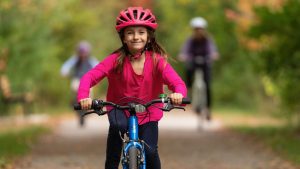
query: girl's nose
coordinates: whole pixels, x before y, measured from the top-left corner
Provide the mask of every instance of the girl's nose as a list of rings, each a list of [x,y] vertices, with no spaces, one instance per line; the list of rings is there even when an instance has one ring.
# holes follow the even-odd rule
[[[138,33],[134,33],[133,39],[138,39],[139,36]]]

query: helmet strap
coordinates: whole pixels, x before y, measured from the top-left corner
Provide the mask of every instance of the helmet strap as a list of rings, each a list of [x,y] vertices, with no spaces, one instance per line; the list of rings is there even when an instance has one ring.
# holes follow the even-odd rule
[[[139,59],[142,55],[144,52],[148,50],[148,47],[149,43],[147,43],[143,49],[139,52],[137,52],[137,53],[133,55],[134,54],[129,53],[130,57],[131,58],[135,60],[135,59]]]
[[[135,60],[140,58],[144,52],[145,51],[145,47],[141,52],[138,52],[135,54],[134,55],[130,53],[130,58],[134,59]]]

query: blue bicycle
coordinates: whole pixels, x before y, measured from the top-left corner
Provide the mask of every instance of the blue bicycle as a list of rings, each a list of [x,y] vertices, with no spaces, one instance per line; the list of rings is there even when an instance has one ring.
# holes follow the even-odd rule
[[[122,158],[121,158],[123,169],[146,169],[146,164],[145,151],[144,147],[146,143],[142,140],[139,139],[138,134],[138,120],[136,114],[144,112],[148,107],[157,103],[164,103],[164,106],[160,109],[164,111],[170,111],[173,109],[181,109],[186,110],[181,106],[175,106],[171,103],[171,99],[166,96],[165,94],[161,94],[159,99],[155,99],[145,104],[136,103],[132,102],[127,104],[126,106],[122,106],[114,103],[96,99],[92,101],[92,111],[86,112],[83,116],[88,114],[95,113],[99,115],[99,116],[103,115],[107,113],[107,111],[103,111],[103,106],[111,106],[117,109],[123,110],[127,110],[130,114],[128,121],[128,129],[127,133],[128,139],[123,139],[123,147]],[[190,104],[190,100],[188,98],[184,98],[182,102],[184,104]],[[73,106],[75,110],[81,110],[81,105],[77,104]]]

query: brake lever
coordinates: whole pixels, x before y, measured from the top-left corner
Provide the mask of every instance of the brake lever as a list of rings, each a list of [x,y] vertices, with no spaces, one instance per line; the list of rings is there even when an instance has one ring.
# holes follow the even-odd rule
[[[181,109],[185,111],[185,108],[180,106],[173,106],[173,109]]]
[[[165,111],[170,111],[171,109],[162,108],[158,108],[161,110],[167,112]]]
[[[167,103],[161,108],[159,108],[163,111],[167,111],[168,113],[170,111],[175,107],[170,103],[171,102]]]
[[[98,110],[93,111],[99,116],[105,115],[107,112],[108,111]]]
[[[89,111],[81,113],[80,112],[80,116],[84,117],[85,116],[90,114],[95,113],[94,109],[93,111]]]
[[[96,114],[99,116],[105,115],[107,112],[108,111],[96,110],[91,110],[93,111],[89,111],[82,113],[79,114],[83,117],[87,115],[95,113]]]
[[[165,107],[161,108],[160,109],[164,111],[171,111],[173,109],[181,109],[185,111],[185,108],[180,106],[174,106],[170,104],[166,105]]]

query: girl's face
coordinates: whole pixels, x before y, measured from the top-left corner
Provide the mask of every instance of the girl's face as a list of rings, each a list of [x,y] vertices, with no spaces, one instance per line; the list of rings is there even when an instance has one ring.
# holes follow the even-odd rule
[[[131,54],[135,54],[142,51],[147,43],[148,39],[148,35],[147,28],[146,28],[142,26],[132,26],[124,29],[124,37],[123,42],[127,45],[128,49],[129,50]]]

